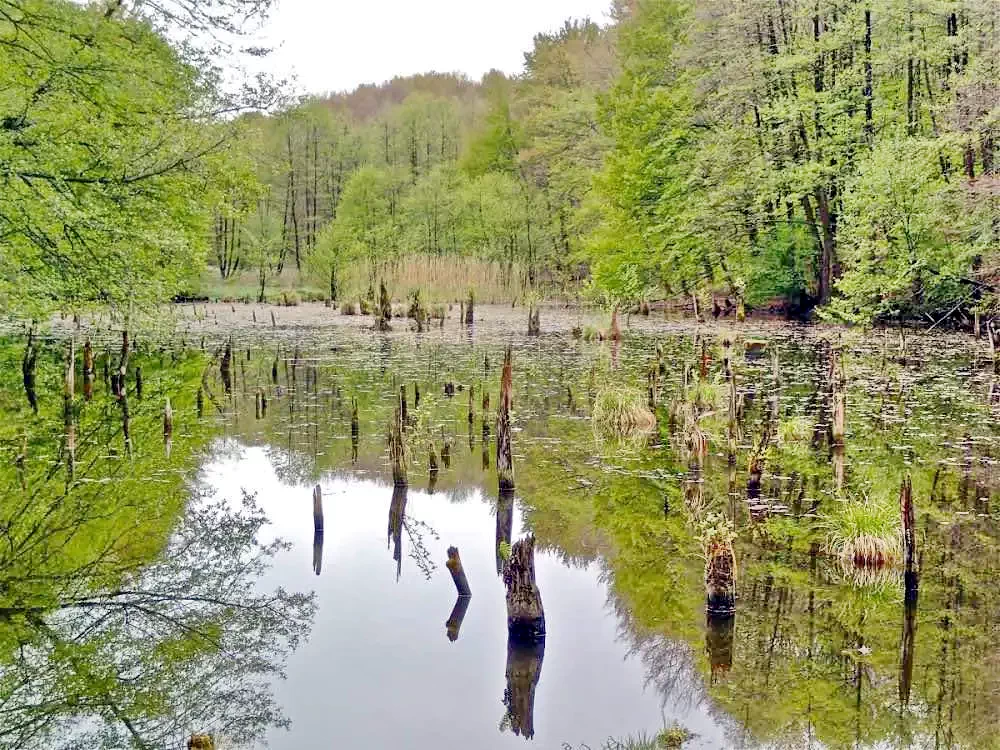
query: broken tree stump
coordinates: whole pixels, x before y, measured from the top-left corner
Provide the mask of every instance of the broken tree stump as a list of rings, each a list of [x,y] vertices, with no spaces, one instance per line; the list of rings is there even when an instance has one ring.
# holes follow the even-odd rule
[[[708,614],[714,616],[732,615],[736,609],[736,564],[734,552],[731,543],[714,538],[708,545],[706,552],[705,574],[706,608]]]
[[[509,558],[504,565],[503,578],[506,589],[508,632],[511,639],[521,643],[533,643],[544,639],[546,634],[544,612],[541,596],[535,578],[535,563],[534,559],[535,537],[530,535],[512,545]]]
[[[508,346],[505,355],[501,378],[499,401],[497,413],[497,457],[496,461],[500,492],[514,490],[514,476],[512,460],[510,411],[512,404],[512,349]]]
[[[470,289],[468,298],[464,312],[464,321],[467,326],[472,326],[474,322],[474,293],[472,289]]]
[[[471,596],[471,591],[462,564],[457,547],[450,546],[447,551],[448,559],[446,565],[451,575],[459,597],[467,597]]]

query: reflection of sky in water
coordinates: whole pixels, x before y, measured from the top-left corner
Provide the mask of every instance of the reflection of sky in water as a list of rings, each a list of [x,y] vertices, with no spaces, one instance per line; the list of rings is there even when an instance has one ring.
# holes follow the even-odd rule
[[[503,714],[506,658],[506,614],[503,585],[495,571],[495,520],[491,503],[479,492],[463,503],[453,502],[451,496],[410,489],[405,512],[413,534],[420,534],[435,567],[428,581],[411,555],[415,546],[404,530],[402,578],[398,581],[386,535],[392,487],[338,476],[323,479],[325,528],[322,573],[318,579],[311,571],[313,533],[311,487],[285,485],[276,477],[264,448],[221,452],[203,470],[204,483],[228,497],[238,497],[240,488],[255,491],[277,534],[294,544],[280,556],[265,585],[317,589],[319,609],[310,640],[290,658],[287,681],[276,687],[278,698],[293,723],[291,733],[274,733],[271,746],[301,748],[496,748],[521,746],[522,738],[497,730]],[[688,746],[722,747],[721,729],[703,711],[679,712],[661,702],[653,687],[645,688],[644,668],[618,637],[616,617],[606,606],[607,592],[595,564],[583,569],[567,568],[552,554],[537,554],[537,572],[549,632],[535,703],[535,748],[560,748],[565,743],[599,748],[607,738],[642,732],[653,734],[677,720],[696,733],[699,741]],[[474,594],[456,643],[449,642],[444,628],[457,596],[445,564],[447,546],[457,545]],[[523,533],[520,510],[515,510],[514,539]]]

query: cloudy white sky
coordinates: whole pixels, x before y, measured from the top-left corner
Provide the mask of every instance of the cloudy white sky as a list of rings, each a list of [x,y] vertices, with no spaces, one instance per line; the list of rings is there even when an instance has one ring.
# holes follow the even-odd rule
[[[267,65],[271,72],[282,75],[295,74],[300,89],[314,94],[348,90],[362,83],[381,82],[399,74],[404,75],[428,71],[463,72],[476,79],[493,67],[512,74],[519,71],[536,32],[557,29],[565,19],[587,17],[606,24],[610,0],[281,0],[262,33],[267,44],[275,48]]]

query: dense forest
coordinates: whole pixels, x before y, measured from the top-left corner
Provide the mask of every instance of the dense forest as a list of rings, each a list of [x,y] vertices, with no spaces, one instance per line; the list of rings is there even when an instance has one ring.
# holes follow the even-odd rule
[[[10,309],[29,314],[109,303],[123,311],[196,291],[208,263],[222,280],[252,273],[256,298],[267,299],[270,284],[292,270],[331,299],[364,296],[390,268],[414,259],[446,259],[439,270],[479,261],[494,265],[511,300],[580,292],[609,305],[667,299],[709,309],[714,298],[757,308],[779,308],[853,322],[994,311],[1000,214],[997,143],[1000,124],[1000,7],[990,0],[616,0],[607,26],[581,19],[537,36],[520,75],[489,74],[477,82],[456,74],[428,73],[338,94],[287,101],[285,88],[261,82],[234,95],[225,91],[226,75],[205,61],[222,59],[217,38],[237,37],[243,21],[266,12],[269,2],[218,0],[210,8],[196,3],[78,5],[62,0],[1,0],[0,5],[0,294]]]

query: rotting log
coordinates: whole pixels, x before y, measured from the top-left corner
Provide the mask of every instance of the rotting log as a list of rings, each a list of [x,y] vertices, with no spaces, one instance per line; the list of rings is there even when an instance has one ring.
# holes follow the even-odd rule
[[[321,487],[318,483],[314,488],[312,493],[313,507],[314,532],[322,534],[324,529],[324,524],[322,498],[322,491]]]
[[[707,613],[714,616],[732,615],[735,611],[736,593],[736,564],[734,552],[731,543],[714,538],[707,544],[705,570],[706,606]]]
[[[465,596],[459,595],[446,623],[446,632],[449,641],[454,642],[458,639],[460,630],[471,601],[471,596]]]
[[[514,734],[530,740],[535,735],[534,722],[534,707],[536,687],[539,681],[544,655],[544,640],[528,643],[521,642],[509,636],[507,651],[507,658],[505,674],[506,684],[503,700],[506,710],[505,719]]]
[[[533,643],[544,639],[546,634],[544,610],[540,593],[535,577],[535,562],[534,558],[535,538],[532,534],[515,543],[511,548],[509,559],[504,563],[503,578],[506,589],[507,619],[509,638],[519,643]]]
[[[463,566],[460,557],[458,547],[450,546],[447,551],[448,558],[446,564],[456,588],[458,596],[463,597],[467,597],[471,596],[471,592]]]
[[[500,492],[514,490],[514,475],[512,459],[510,414],[513,396],[512,375],[512,349],[508,346],[505,355],[501,378],[499,401],[497,413],[497,435],[496,462]]]

